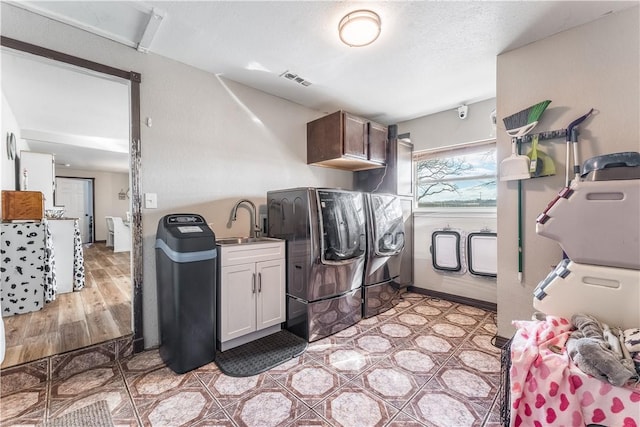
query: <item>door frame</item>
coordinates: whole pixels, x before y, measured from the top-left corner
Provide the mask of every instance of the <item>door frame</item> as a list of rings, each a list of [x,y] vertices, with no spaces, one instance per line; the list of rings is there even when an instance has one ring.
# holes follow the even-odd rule
[[[130,147],[131,215],[132,246],[131,251],[132,262],[131,267],[133,319],[133,340],[132,347],[134,354],[144,350],[143,321],[143,238],[141,206],[142,208],[141,177],[141,131],[140,108],[140,95],[141,73],[123,70],[64,53],[0,35],[0,46],[24,52],[109,75],[121,78],[130,82]]]

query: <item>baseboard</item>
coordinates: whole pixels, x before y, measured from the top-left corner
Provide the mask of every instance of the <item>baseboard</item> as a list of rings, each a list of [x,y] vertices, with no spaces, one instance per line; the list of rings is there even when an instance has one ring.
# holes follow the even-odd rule
[[[497,312],[497,304],[475,299],[462,296],[445,293],[426,289],[413,286],[409,286],[408,291],[424,295],[426,295],[455,302],[479,308],[485,310],[490,311]]]
[[[493,345],[498,348],[502,348],[504,347],[506,343],[508,343],[510,339],[500,336],[496,336],[494,340],[494,341]]]
[[[132,340],[132,343],[133,353],[139,353],[145,350],[144,347],[144,338],[142,337],[137,337]]]

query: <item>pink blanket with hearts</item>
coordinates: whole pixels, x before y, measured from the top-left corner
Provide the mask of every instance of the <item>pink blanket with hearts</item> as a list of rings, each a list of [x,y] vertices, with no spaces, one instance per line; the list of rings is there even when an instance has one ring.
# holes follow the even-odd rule
[[[613,427],[640,427],[640,384],[630,384],[624,387],[615,387],[606,382],[583,373],[571,360],[566,351],[565,344],[573,328],[569,320],[559,317],[547,316],[545,321],[514,321],[513,325],[518,329],[511,343],[510,390],[511,417],[509,426],[536,426],[567,426],[578,427],[593,423]]]

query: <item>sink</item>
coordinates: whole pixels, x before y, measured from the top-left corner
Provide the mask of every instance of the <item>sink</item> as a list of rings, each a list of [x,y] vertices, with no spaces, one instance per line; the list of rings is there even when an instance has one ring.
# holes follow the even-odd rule
[[[265,237],[231,237],[227,238],[221,238],[216,240],[217,245],[236,245],[249,244],[262,243],[277,242],[281,241],[280,239]]]

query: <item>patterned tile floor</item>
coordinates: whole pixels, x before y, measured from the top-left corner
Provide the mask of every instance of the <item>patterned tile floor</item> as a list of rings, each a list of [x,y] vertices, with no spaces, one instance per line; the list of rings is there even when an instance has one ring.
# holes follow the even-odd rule
[[[25,390],[3,395],[0,401],[0,426],[35,425],[99,400],[107,400],[115,426],[394,426],[499,426],[500,351],[490,343],[496,331],[495,313],[468,306],[406,292],[394,308],[325,339],[311,343],[304,354],[262,374],[245,378],[234,378],[223,375],[213,363],[179,376],[163,364],[156,350],[147,351],[115,362],[112,366],[95,368]]]

